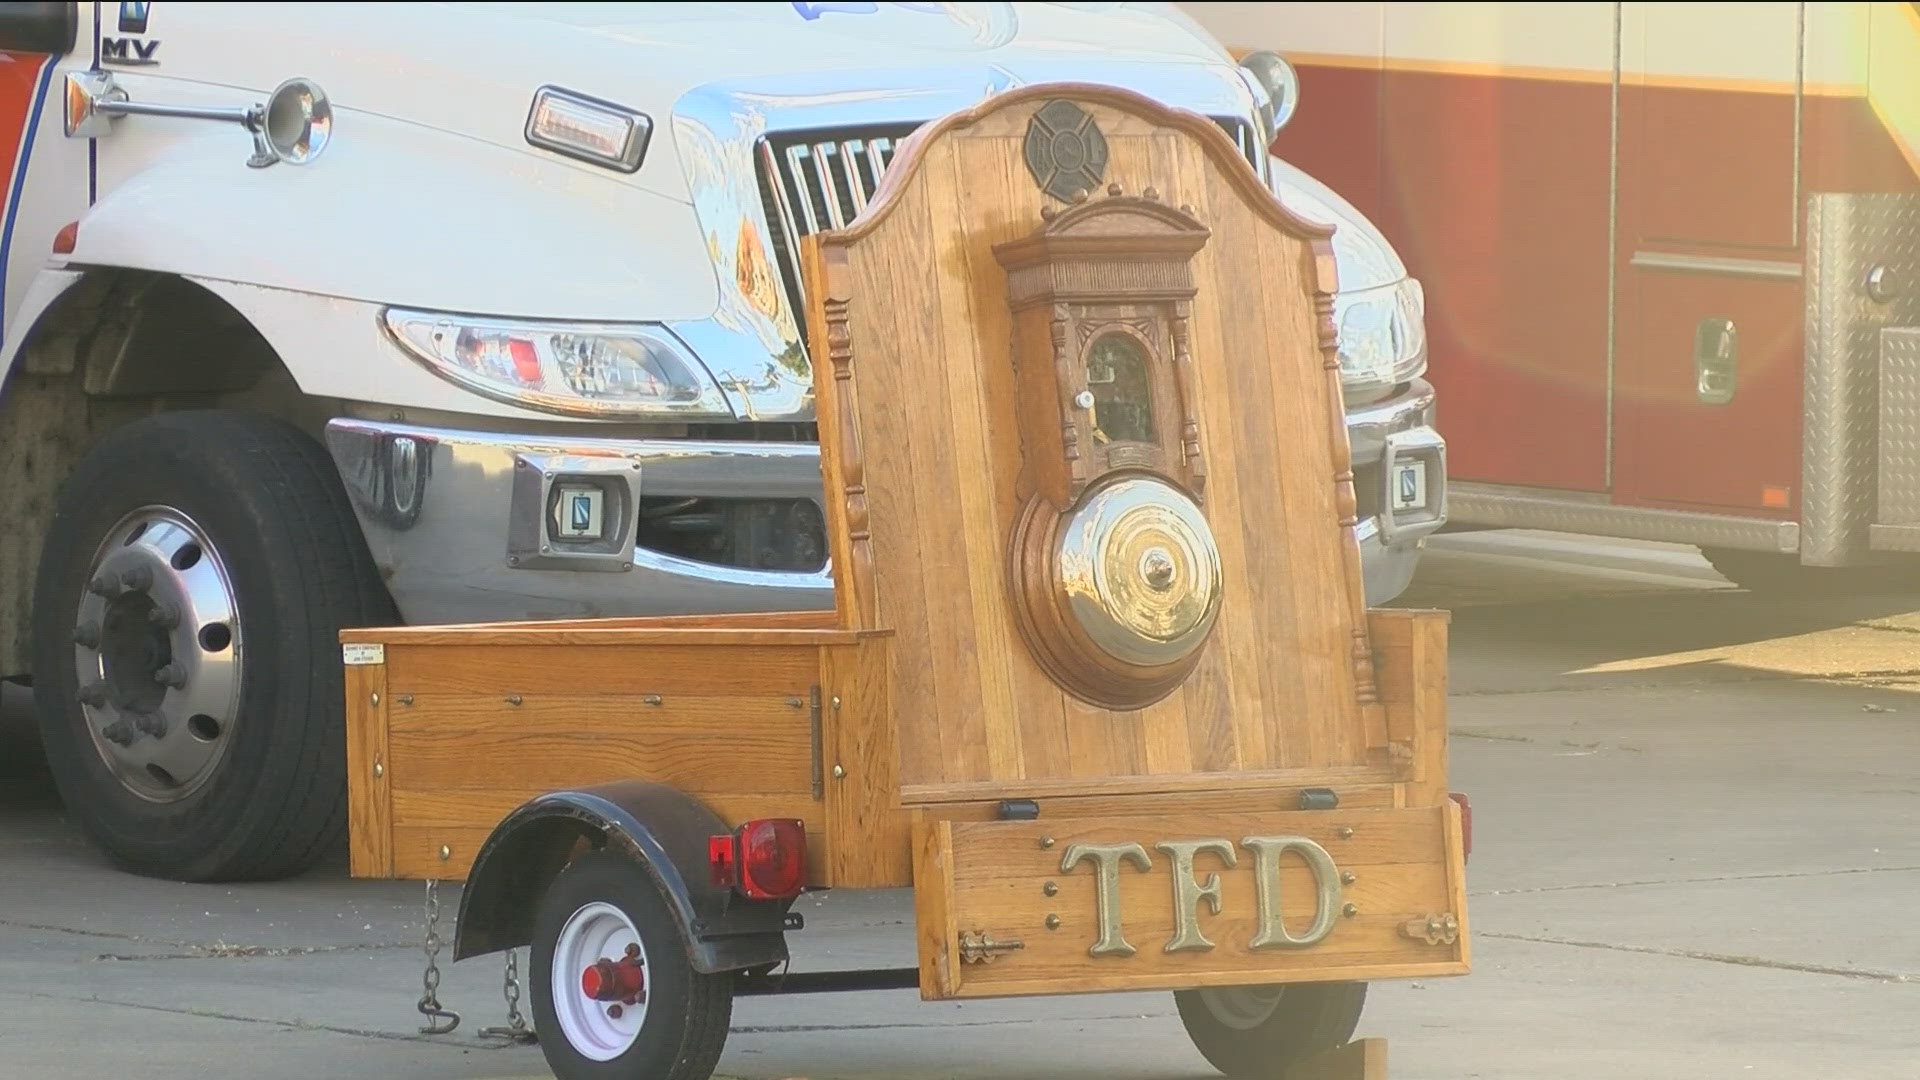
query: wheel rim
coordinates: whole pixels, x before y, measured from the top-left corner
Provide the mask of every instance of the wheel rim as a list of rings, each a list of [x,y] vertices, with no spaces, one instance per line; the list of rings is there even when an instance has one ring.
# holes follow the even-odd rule
[[[1214,1019],[1226,1027],[1238,1030],[1249,1030],[1260,1026],[1274,1014],[1286,989],[1284,985],[1205,988],[1197,992]]]
[[[109,530],[90,562],[87,587],[77,606],[73,637],[79,704],[97,753],[127,790],[149,801],[167,803],[187,798],[206,784],[225,757],[239,725],[242,643],[239,607],[229,572],[205,531],[186,514],[171,507],[149,506],[130,513]]]
[[[643,978],[635,995],[603,990],[601,997],[589,996],[595,985],[589,969],[607,970],[603,965],[619,965],[623,960],[645,972],[646,956],[641,938],[627,914],[606,902],[591,902],[577,909],[564,924],[554,950],[550,980],[555,1014],[563,1036],[571,1047],[591,1060],[606,1061],[618,1057],[633,1045],[645,1020],[648,1004]]]

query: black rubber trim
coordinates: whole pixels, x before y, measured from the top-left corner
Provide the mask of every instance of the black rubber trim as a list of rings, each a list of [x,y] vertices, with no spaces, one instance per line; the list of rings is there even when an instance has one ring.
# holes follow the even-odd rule
[[[745,901],[729,887],[714,885],[708,872],[707,838],[730,832],[733,828],[694,796],[667,785],[643,781],[622,782],[544,794],[524,803],[497,826],[481,849],[468,876],[453,945],[454,961],[530,943],[538,898],[584,843],[595,849],[624,850],[652,875],[680,925],[694,970],[710,974],[785,962],[789,956],[784,934],[785,903]]]

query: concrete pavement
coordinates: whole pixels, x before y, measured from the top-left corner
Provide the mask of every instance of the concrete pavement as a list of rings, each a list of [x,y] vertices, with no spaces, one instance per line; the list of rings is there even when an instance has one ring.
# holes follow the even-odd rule
[[[1477,839],[1470,880],[1476,974],[1465,979],[1376,985],[1361,1030],[1390,1039],[1394,1078],[1915,1078],[1920,1068],[1920,580],[1914,594],[1810,601],[1767,601],[1730,588],[1686,549],[1534,534],[1478,533],[1438,538],[1407,604],[1454,607],[1454,785],[1474,795]],[[537,1049],[501,1047],[474,1032],[502,1019],[499,964],[492,957],[448,967],[441,995],[469,1018],[452,1038],[417,1037],[419,885],[346,880],[338,870],[265,886],[188,886],[116,874],[73,836],[43,782],[14,762],[0,786],[0,1077],[241,1076],[483,1078],[545,1075]],[[1122,1080],[1210,1076],[1162,993],[936,1005],[890,992],[740,1000],[722,1073],[738,1077],[1053,1077]],[[902,893],[809,897],[796,967],[911,963],[911,909]]]

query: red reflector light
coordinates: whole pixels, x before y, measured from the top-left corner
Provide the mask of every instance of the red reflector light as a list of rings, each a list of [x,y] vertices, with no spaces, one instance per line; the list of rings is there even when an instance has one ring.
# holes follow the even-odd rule
[[[53,241],[52,250],[54,254],[70,254],[74,251],[77,241],[78,222],[74,221],[67,224],[58,231]]]
[[[806,877],[806,840],[803,822],[797,819],[761,819],[745,823],[735,832],[738,839],[738,889],[749,899],[785,899],[797,896],[803,889]]]
[[[712,885],[721,888],[733,888],[737,883],[736,849],[737,845],[735,836],[730,834],[709,837],[709,859]]]
[[[1469,798],[1465,793],[1453,792],[1448,795],[1458,806],[1460,810],[1463,852],[1463,860],[1470,858],[1473,844],[1472,810]]]

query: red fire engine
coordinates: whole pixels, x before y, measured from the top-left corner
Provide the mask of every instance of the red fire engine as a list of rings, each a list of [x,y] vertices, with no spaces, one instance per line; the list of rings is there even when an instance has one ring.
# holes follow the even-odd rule
[[[1754,587],[1787,585],[1920,550],[1920,4],[1896,3],[1280,4],[1189,4],[1189,11],[1232,47],[1281,50],[1299,69],[1302,106],[1275,149],[1341,191],[1382,227],[1427,289],[1431,377],[1439,389],[1453,480],[1448,511],[1455,522],[1564,530],[1697,544],[1729,578]]]

